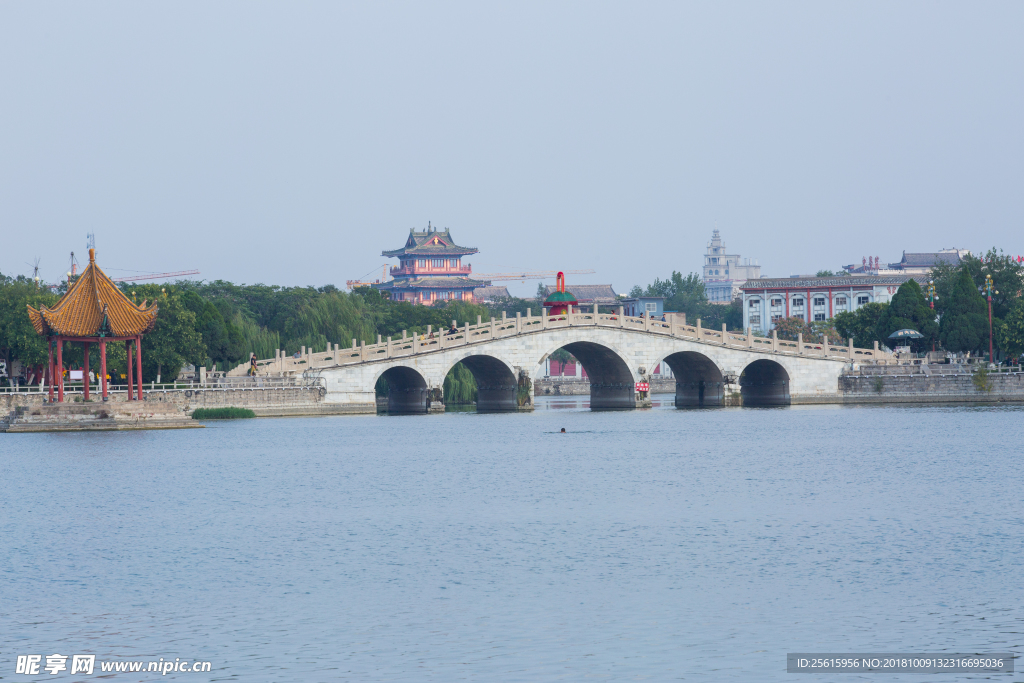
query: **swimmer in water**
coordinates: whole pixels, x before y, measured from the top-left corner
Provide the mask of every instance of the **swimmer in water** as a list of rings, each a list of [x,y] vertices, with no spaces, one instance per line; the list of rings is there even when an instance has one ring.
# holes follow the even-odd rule
[[[562,428],[561,429],[561,433],[566,433],[566,429],[564,427]]]

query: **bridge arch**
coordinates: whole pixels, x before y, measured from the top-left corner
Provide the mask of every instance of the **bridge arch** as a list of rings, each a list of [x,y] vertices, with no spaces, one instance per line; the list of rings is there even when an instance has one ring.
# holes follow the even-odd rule
[[[465,356],[451,363],[445,371],[445,377],[459,361],[471,372],[477,385],[477,412],[505,412],[518,410],[517,397],[518,390],[516,374],[513,367],[495,356],[477,353]]]
[[[743,406],[750,406],[790,405],[790,375],[781,364],[773,360],[765,359],[760,359],[752,362],[746,366],[740,376],[739,381]]]
[[[428,412],[430,398],[427,381],[422,374],[415,369],[404,365],[395,365],[378,374],[375,379],[374,386],[383,378],[387,383],[387,412],[397,414],[412,414]]]
[[[636,407],[635,388],[635,379],[629,365],[618,351],[606,345],[588,341],[576,341],[558,345],[542,357],[541,362],[557,349],[563,348],[580,361],[590,380],[590,401],[591,409],[631,409]]]
[[[721,406],[724,401],[724,379],[723,374],[715,362],[705,355],[694,351],[680,351],[667,356],[661,361],[670,367],[676,379],[676,387],[675,406],[680,407],[705,406]]]

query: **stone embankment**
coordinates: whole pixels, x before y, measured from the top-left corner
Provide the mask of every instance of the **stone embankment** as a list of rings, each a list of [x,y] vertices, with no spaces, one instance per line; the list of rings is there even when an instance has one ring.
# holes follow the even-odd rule
[[[561,396],[590,395],[590,381],[586,379],[569,377],[550,377],[534,381],[534,396]],[[651,394],[662,394],[669,393],[674,394],[676,390],[676,380],[656,378],[651,381]]]
[[[845,374],[839,378],[839,387],[842,403],[929,403],[944,402],[961,403],[1024,402],[1024,372],[992,372],[985,375],[975,375],[961,366],[951,365],[931,365],[927,366],[888,366],[866,367],[856,374]]]
[[[11,411],[0,422],[0,430],[8,432],[103,431],[168,429],[195,428],[204,426],[194,421],[182,410],[172,405],[145,401],[135,402],[90,403],[70,403],[20,406]]]
[[[215,386],[169,389],[154,389],[144,388],[144,404],[151,406],[163,405],[174,409],[187,417],[197,408],[237,407],[251,409],[260,417],[331,415],[351,413],[345,405],[325,404],[323,400],[325,392],[321,386],[261,386],[254,382],[252,386]],[[36,408],[50,405],[44,403],[46,393],[32,392],[0,393],[0,416],[8,415],[20,408]],[[96,400],[96,392],[88,404],[82,402],[82,393],[66,393],[64,404],[54,404],[55,407],[64,406],[98,407],[105,406],[113,410],[120,406],[130,406],[136,403],[126,401],[126,391],[112,391],[106,404]]]

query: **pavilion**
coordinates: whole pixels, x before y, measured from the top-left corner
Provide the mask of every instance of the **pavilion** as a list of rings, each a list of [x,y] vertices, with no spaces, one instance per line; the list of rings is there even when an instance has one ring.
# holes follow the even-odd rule
[[[82,343],[84,348],[83,376],[84,380],[84,400],[89,401],[89,350],[92,343],[98,344],[100,351],[100,377],[102,398],[105,402],[109,397],[106,375],[106,346],[108,342],[124,342],[127,354],[127,370],[128,400],[142,400],[141,361],[141,345],[142,335],[152,330],[156,321],[158,309],[157,303],[137,305],[127,298],[110,278],[97,267],[95,261],[95,249],[89,249],[89,264],[60,300],[52,308],[42,307],[37,310],[28,305],[28,314],[37,333],[47,338],[49,345],[49,401],[54,402],[54,383],[57,383],[57,402],[63,402],[64,389],[63,370],[63,342]],[[54,348],[56,344],[56,370],[54,364]],[[133,393],[133,383],[138,390]],[[133,382],[133,364],[135,377]]]

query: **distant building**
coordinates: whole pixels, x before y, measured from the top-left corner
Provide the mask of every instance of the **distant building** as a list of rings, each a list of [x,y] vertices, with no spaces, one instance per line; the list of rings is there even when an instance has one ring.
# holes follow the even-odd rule
[[[389,294],[391,299],[427,305],[439,300],[455,300],[474,301],[474,290],[491,283],[470,278],[471,265],[462,263],[462,257],[478,253],[478,249],[456,245],[447,228],[442,232],[428,224],[428,229],[419,232],[411,228],[405,245],[399,249],[381,252],[383,256],[399,258],[399,265],[391,269],[392,281],[371,286]]]
[[[740,295],[740,288],[747,280],[761,278],[761,270],[756,261],[751,265],[750,259],[741,259],[740,254],[727,254],[719,230],[715,228],[711,241],[707,244],[703,273],[703,280],[708,300],[714,303],[728,304]]]
[[[809,322],[827,320],[844,311],[854,311],[869,303],[888,303],[903,282],[913,279],[923,286],[927,285],[928,275],[880,275],[798,278],[769,278],[749,280],[742,286],[744,327],[768,333],[773,329],[777,320],[786,317],[799,317]]]
[[[664,314],[664,301],[665,297],[645,297],[626,298],[621,300],[624,310],[624,315],[636,317],[646,314],[652,317],[659,318]]]
[[[490,303],[500,299],[507,299],[512,297],[505,286],[486,286],[475,288],[473,292],[473,298],[476,303]]]
[[[934,267],[943,264],[956,266],[960,264],[963,257],[970,254],[969,250],[953,249],[943,249],[938,252],[930,253],[908,253],[904,251],[900,262],[888,264],[890,270],[902,272],[908,274],[929,274]]]
[[[566,287],[576,298],[580,306],[591,306],[596,303],[602,306],[615,306],[619,305],[620,300],[618,296],[614,291],[611,285],[583,285],[573,284]],[[544,295],[545,301],[555,291],[556,287],[549,285],[545,286]]]
[[[903,252],[902,260],[895,263],[881,264],[879,257],[863,257],[861,265],[853,264],[844,266],[843,270],[853,275],[868,275],[929,274],[934,267],[942,264],[959,265],[964,257],[971,254],[969,250],[952,248],[939,250],[938,252],[914,253]]]

